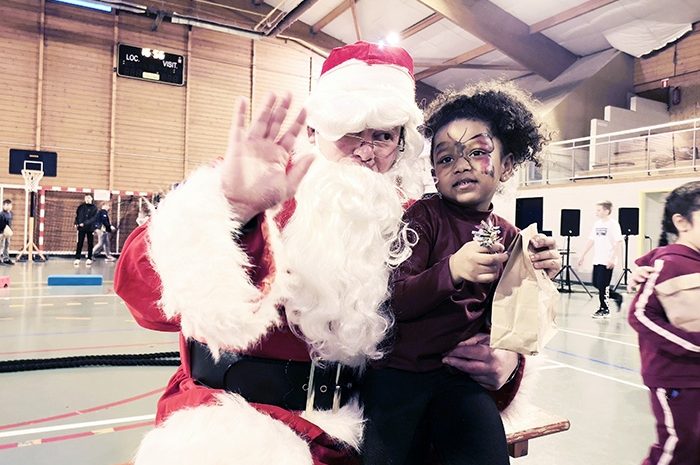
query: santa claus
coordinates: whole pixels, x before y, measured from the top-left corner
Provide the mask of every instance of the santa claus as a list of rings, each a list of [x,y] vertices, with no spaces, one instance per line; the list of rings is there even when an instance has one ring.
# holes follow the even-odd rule
[[[362,441],[363,419],[356,387],[363,365],[382,356],[380,345],[393,321],[385,308],[390,271],[410,254],[411,233],[401,219],[406,200],[421,194],[423,165],[419,157],[424,142],[417,129],[423,118],[415,100],[412,58],[402,49],[360,42],[333,50],[307,103],[308,117],[303,111],[282,131],[292,98],[271,95],[247,129],[245,119],[247,103],[242,99],[237,105],[225,157],[220,163],[200,168],[162,201],[149,222],[139,227],[126,242],[115,274],[115,287],[140,325],[149,329],[180,332],[181,363],[158,404],[157,427],[146,435],[135,457],[135,464],[352,464]],[[496,357],[489,361],[502,385],[518,363],[514,354],[504,362]],[[312,150],[296,150],[298,134],[307,128]]]

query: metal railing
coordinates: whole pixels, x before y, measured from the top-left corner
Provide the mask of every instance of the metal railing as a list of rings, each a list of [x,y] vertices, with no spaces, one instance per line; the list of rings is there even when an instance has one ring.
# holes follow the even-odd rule
[[[698,154],[700,141],[700,117],[676,122],[644,127],[581,138],[555,142],[546,148],[541,158],[541,166],[537,167],[534,163],[527,163],[520,171],[520,185],[558,184],[596,178],[609,179],[624,177],[639,178],[665,173],[687,173],[700,169],[700,158]]]

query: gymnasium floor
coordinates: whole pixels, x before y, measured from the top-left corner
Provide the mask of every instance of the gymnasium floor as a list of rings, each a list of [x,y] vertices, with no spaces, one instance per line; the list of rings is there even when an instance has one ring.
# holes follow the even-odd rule
[[[625,319],[628,297],[621,313],[613,313],[609,320],[592,320],[589,315],[597,309],[596,301],[582,292],[562,295],[559,333],[540,357],[542,365],[533,398],[536,405],[571,420],[571,431],[531,441],[529,456],[512,460],[513,465],[639,465],[654,437],[652,417],[649,410],[648,393],[641,382],[636,338]],[[156,400],[175,367],[87,367],[70,369],[0,373],[0,465],[34,465],[117,464],[129,460],[141,436],[151,427]],[[98,260],[88,269],[83,263],[77,271],[70,260],[55,258],[46,263],[20,264],[0,268],[0,275],[9,275],[13,281],[9,288],[0,290],[0,360],[47,358],[83,355],[161,352],[177,350],[177,337],[173,334],[148,331],[137,326],[112,288],[114,264]],[[76,272],[103,274],[104,286],[68,287],[48,287],[45,282],[50,274],[71,274]]]

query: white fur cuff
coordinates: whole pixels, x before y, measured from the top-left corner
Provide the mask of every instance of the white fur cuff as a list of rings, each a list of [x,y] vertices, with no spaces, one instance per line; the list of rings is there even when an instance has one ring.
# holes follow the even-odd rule
[[[160,276],[162,287],[161,305],[166,316],[172,318],[180,314],[183,336],[206,342],[216,359],[221,348],[244,350],[259,340],[279,319],[278,313],[250,280],[246,268],[250,266],[248,257],[233,239],[233,235],[241,226],[222,192],[220,166],[212,167],[207,166],[199,169],[183,184],[173,191],[162,201],[153,215],[149,227],[149,252],[154,267]]]
[[[275,464],[298,465],[311,465],[313,462],[308,444],[283,423],[257,411],[237,395],[219,395],[218,404],[180,410],[172,414],[162,425],[151,431],[144,437],[134,461],[134,465],[218,465],[226,463],[245,465],[268,465]]]

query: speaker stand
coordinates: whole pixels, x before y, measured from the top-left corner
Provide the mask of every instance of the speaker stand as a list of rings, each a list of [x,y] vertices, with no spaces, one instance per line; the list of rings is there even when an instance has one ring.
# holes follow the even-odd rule
[[[559,276],[560,284],[559,291],[561,292],[572,293],[571,284],[570,273],[572,273],[576,279],[579,285],[581,285],[590,298],[594,297],[582,281],[574,269],[570,264],[570,240],[571,236],[567,236],[566,247],[566,251],[564,257],[564,265],[560,271],[552,278],[555,279]],[[567,289],[564,288],[564,283],[566,282]]]
[[[632,272],[628,267],[628,252],[629,238],[629,234],[624,234],[624,241],[625,245],[624,250],[624,269],[613,290],[613,291],[617,291],[617,289],[620,285],[623,280],[624,282],[624,286],[627,287],[627,274]]]

